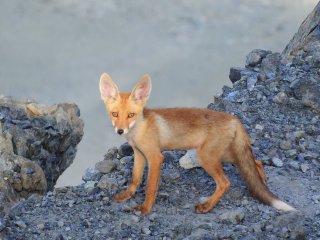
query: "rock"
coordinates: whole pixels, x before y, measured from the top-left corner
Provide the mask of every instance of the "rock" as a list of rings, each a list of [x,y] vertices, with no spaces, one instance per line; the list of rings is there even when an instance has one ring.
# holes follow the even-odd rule
[[[291,161],[288,163],[290,167],[296,170],[299,170],[300,168],[299,163],[295,161]]]
[[[95,169],[100,172],[106,174],[104,173],[109,173],[114,170],[117,166],[117,162],[114,160],[102,160],[104,161],[97,162],[95,166]]]
[[[308,172],[306,171],[309,170],[309,165],[307,164],[301,164],[301,166],[300,167],[302,172],[304,173]]]
[[[146,235],[150,235],[151,233],[150,229],[147,227],[143,227],[142,229],[142,233]]]
[[[280,62],[280,54],[278,53],[274,53],[270,54],[263,59],[261,65],[261,71],[265,74],[268,79],[275,78],[279,70]]]
[[[281,141],[280,144],[280,148],[283,150],[289,150],[292,146],[291,142],[289,141]]]
[[[27,226],[25,222],[20,220],[18,221],[16,221],[15,224],[17,226],[20,228],[25,229]]]
[[[237,208],[239,209],[231,210],[227,211],[220,215],[220,220],[223,222],[235,224],[238,224],[242,222],[245,216],[245,214],[244,209],[240,208]]]
[[[131,146],[127,143],[125,143],[121,145],[118,150],[118,153],[120,157],[121,158],[125,156],[129,156],[133,154],[133,150]]]
[[[251,76],[247,78],[247,88],[250,92],[251,91],[253,90],[255,85],[257,81],[257,77],[255,76]]]
[[[22,197],[27,197],[35,193],[42,193],[48,190],[52,190],[58,178],[72,162],[76,153],[76,147],[83,135],[83,122],[79,117],[80,115],[78,107],[74,104],[64,104],[48,105],[40,104],[31,100],[18,100],[8,97],[0,97],[0,114],[1,118],[0,127],[0,191],[5,195],[4,200],[0,204],[7,211],[10,206]]]
[[[241,68],[233,67],[231,68],[230,69],[229,78],[232,83],[234,83],[239,80],[241,79],[242,75],[241,76],[241,71],[245,70],[245,68]]]
[[[249,67],[253,67],[260,63],[261,63],[262,59],[266,57],[267,55],[271,53],[271,51],[268,51],[259,49],[255,49],[249,53],[246,58],[246,67],[251,66]]]
[[[273,223],[273,228],[277,230],[273,230],[274,233],[276,231],[281,232],[281,230],[285,228],[290,230],[288,233],[288,238],[293,239],[305,239],[306,235],[305,234],[305,229],[304,225],[303,216],[302,214],[296,211],[285,213],[284,213],[277,217],[275,219]]]
[[[278,104],[286,104],[288,102],[288,98],[287,94],[283,92],[279,92],[278,94],[274,96],[273,101]]]
[[[200,167],[200,164],[198,160],[196,155],[196,151],[194,150],[189,150],[184,156],[179,159],[179,163],[181,167],[185,169],[189,169],[197,167]]]
[[[84,175],[82,176],[82,180],[87,182],[88,181],[98,181],[101,176],[100,172],[97,169],[93,168],[87,168],[85,171]]]
[[[118,148],[117,147],[114,147],[110,148],[104,156],[104,160],[112,160],[116,158],[117,158],[118,150]]]
[[[3,231],[6,227],[5,221],[1,216],[0,218],[0,232]]]
[[[100,180],[97,185],[99,188],[104,189],[113,189],[118,187],[124,184],[124,180],[123,179],[121,180],[111,177],[107,176],[109,175],[104,175]]]
[[[95,181],[88,181],[84,184],[84,188],[87,189],[93,189],[95,187],[96,183]]]
[[[308,62],[311,68],[319,68],[319,51],[320,53],[319,44],[319,27],[320,17],[319,13],[320,9],[320,3],[318,3],[314,9],[303,22],[299,28],[298,32],[297,32],[281,54],[282,60],[284,62],[290,62],[296,60],[297,63],[297,59],[299,63],[304,62],[300,60],[307,60],[309,58],[314,59]]]
[[[282,167],[283,165],[283,161],[276,157],[273,157],[271,160],[272,164],[277,167]]]
[[[313,78],[306,79],[302,78],[293,82],[290,86],[293,90],[296,98],[302,101],[304,105],[313,108],[317,110],[320,110],[320,79],[311,79]]]

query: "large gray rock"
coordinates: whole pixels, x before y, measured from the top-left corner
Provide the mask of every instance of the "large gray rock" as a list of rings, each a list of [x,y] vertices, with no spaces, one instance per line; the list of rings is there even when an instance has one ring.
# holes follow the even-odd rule
[[[74,104],[66,104],[44,105],[31,100],[18,100],[8,97],[0,97],[0,197],[3,201],[0,202],[1,206],[4,210],[22,197],[26,198],[33,193],[42,193],[48,190],[52,190],[58,178],[72,162],[76,153],[76,147],[83,135],[83,122],[79,117],[80,115],[78,107]]]
[[[303,22],[300,27],[298,31],[293,38],[286,47],[282,53],[282,58],[284,62],[292,61],[297,64],[305,63],[305,59],[310,67],[314,68],[318,68],[320,65],[320,1],[314,9]]]

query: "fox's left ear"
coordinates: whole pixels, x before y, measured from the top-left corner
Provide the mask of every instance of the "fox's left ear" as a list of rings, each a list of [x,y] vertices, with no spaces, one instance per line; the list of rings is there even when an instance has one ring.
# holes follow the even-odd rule
[[[130,97],[136,102],[143,102],[147,101],[151,92],[151,79],[149,75],[147,74],[145,74],[139,81],[135,86],[131,93]]]

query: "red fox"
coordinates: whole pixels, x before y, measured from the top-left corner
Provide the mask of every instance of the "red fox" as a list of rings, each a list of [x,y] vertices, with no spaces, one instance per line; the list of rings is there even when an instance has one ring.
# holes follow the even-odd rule
[[[197,154],[200,164],[216,183],[216,190],[205,202],[199,203],[195,206],[196,213],[206,213],[213,209],[231,185],[223,170],[222,163],[227,162],[235,164],[239,169],[241,174],[253,195],[263,202],[283,211],[294,211],[295,209],[279,199],[267,189],[261,161],[254,160],[249,137],[240,121],[230,114],[205,109],[191,108],[168,108],[150,109],[145,107],[151,91],[151,78],[145,74],[130,93],[121,93],[108,74],[102,73],[100,80],[100,93],[111,119],[113,125],[117,134],[124,135],[134,151],[134,162],[132,180],[127,189],[118,193],[114,197],[114,201],[121,202],[130,199],[135,193],[141,182],[145,165],[145,160],[147,160],[149,168],[144,202],[131,210],[138,211],[145,215],[150,213],[156,196],[163,157],[160,150],[187,149],[196,149]]]

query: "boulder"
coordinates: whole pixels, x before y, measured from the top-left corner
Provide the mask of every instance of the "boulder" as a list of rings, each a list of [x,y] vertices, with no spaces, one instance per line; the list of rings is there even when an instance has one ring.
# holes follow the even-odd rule
[[[298,32],[297,32],[281,54],[282,60],[285,62],[292,62],[299,65],[308,63],[307,64],[311,68],[320,68],[320,1],[314,9],[303,22],[299,28]]]
[[[79,118],[80,114],[78,107],[74,104],[62,104],[48,105],[40,104],[32,100],[17,100],[10,97],[0,97],[0,190],[2,199],[0,208],[6,209],[22,197],[25,198],[34,193],[42,193],[48,190],[52,190],[58,178],[72,162],[76,153],[76,147],[83,135],[83,121]]]

